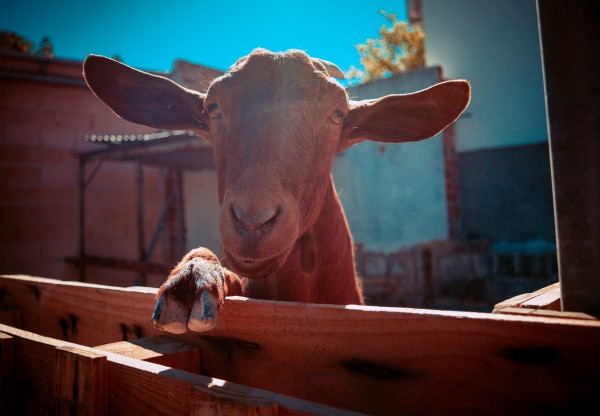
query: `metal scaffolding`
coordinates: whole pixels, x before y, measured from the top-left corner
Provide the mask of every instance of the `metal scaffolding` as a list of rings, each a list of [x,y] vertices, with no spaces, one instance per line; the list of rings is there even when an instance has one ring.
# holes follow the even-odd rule
[[[185,252],[186,240],[183,198],[183,171],[215,170],[212,148],[209,142],[189,131],[162,131],[157,133],[136,135],[87,135],[83,139],[88,142],[103,145],[101,149],[78,153],[79,167],[79,252],[77,257],[71,257],[64,260],[77,265],[79,272],[79,280],[84,282],[86,266],[94,266],[130,270],[138,273],[137,284],[146,285],[146,273],[168,273],[172,267],[150,261],[157,243],[167,223],[171,223],[173,230],[169,239],[169,252],[172,257],[181,257]],[[135,163],[137,230],[138,257],[136,260],[95,256],[88,255],[86,251],[85,220],[85,191],[101,167],[103,162],[108,160]],[[158,223],[148,245],[145,242],[144,226],[145,222],[143,197],[144,193],[143,181],[144,173],[144,166],[162,167],[166,173],[166,193]],[[86,178],[86,165],[93,160],[97,162]]]

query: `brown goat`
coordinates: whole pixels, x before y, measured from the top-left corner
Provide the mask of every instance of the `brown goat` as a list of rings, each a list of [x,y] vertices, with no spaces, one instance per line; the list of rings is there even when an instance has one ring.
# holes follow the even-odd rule
[[[258,49],[237,62],[222,76],[213,81],[206,93],[186,89],[167,79],[134,69],[111,59],[90,55],[83,64],[86,81],[95,94],[124,119],[156,128],[193,130],[212,142],[216,164],[220,213],[220,232],[226,269],[208,249],[196,249],[187,254],[159,290],[153,320],[158,327],[174,333],[209,330],[216,324],[216,312],[226,295],[243,294],[250,297],[292,301],[338,304],[362,304],[363,300],[355,270],[352,238],[331,177],[331,168],[336,154],[361,141],[402,142],[422,140],[433,136],[455,121],[470,102],[470,87],[467,81],[448,81],[412,94],[387,96],[375,100],[350,101],[342,86],[330,77],[344,77],[336,66],[296,50],[279,53]]]

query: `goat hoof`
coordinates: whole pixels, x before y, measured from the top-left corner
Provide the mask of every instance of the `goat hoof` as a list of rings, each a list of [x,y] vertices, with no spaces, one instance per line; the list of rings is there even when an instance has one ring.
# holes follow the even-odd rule
[[[177,301],[169,297],[161,296],[157,303],[152,317],[152,321],[155,326],[167,332],[175,334],[181,334],[187,332],[187,327],[185,323],[188,319],[189,315],[189,309]]]
[[[217,298],[214,295],[207,291],[203,291],[199,297],[194,301],[189,318],[188,325],[189,329],[196,332],[202,332],[211,330],[216,326],[216,322],[218,302]]]
[[[226,291],[224,272],[216,256],[207,249],[200,248],[193,250],[176,266],[158,292],[158,300],[152,318],[154,325],[163,330],[177,334],[183,333],[189,330],[197,332],[203,332],[215,328],[217,312]]]

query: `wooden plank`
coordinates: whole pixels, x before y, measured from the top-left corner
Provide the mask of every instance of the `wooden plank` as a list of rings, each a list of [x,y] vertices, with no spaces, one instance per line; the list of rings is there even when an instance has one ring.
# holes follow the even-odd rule
[[[196,388],[192,391],[190,416],[203,416],[208,414],[212,414],[232,416],[274,416],[282,414],[278,405],[266,399],[252,399],[244,396],[243,392],[226,397],[217,397],[210,394],[204,389]],[[243,408],[238,404],[243,403]]]
[[[20,393],[15,400],[21,399],[21,407],[14,414],[54,414],[61,407],[57,405],[57,392],[63,389],[63,395],[68,393],[64,386],[56,386],[60,369],[54,373],[57,354],[76,355],[81,359],[94,361],[97,365],[98,357],[105,355],[108,375],[107,384],[108,409],[107,414],[114,415],[185,415],[192,414],[193,407],[202,401],[227,404],[227,406],[200,407],[205,410],[211,410],[206,415],[220,415],[221,409],[229,409],[234,414],[251,414],[256,409],[260,410],[266,404],[278,415],[331,415],[350,416],[358,414],[266,391],[248,387],[218,379],[195,374],[152,363],[139,360],[48,337],[0,324],[0,333],[7,334],[15,339],[16,363],[21,371],[25,366],[32,368],[38,367],[46,372],[52,372],[53,377],[43,376],[41,381],[35,378],[40,375],[30,371],[18,373]],[[49,355],[54,355],[55,360],[48,360]],[[73,365],[64,368],[75,368]]]
[[[546,310],[561,311],[561,294],[560,287],[556,287],[526,301],[521,304],[521,308],[540,309]]]
[[[242,298],[228,298],[219,316],[216,329],[206,334],[185,334],[174,338],[200,347],[202,354],[202,371],[205,375],[345,409],[372,414],[420,414],[473,412],[507,414],[547,411],[578,411],[581,404],[593,403],[593,397],[600,392],[600,322],[593,320],[426,310],[361,306],[333,306],[261,301]],[[82,343],[98,344],[113,341],[121,336],[120,323],[139,326],[144,334],[156,333],[149,320],[154,304],[154,293],[36,278],[0,277],[0,285],[7,291],[4,301],[27,306],[27,316],[22,316],[25,327],[62,334],[56,323],[63,316],[76,315],[78,320],[77,332],[66,334]],[[29,287],[37,287],[38,302]]]
[[[108,376],[106,356],[76,347],[65,347],[56,347],[56,361],[54,386],[58,415],[106,415],[108,408]]]
[[[34,333],[24,338],[13,332],[18,329],[7,331],[3,329],[12,328],[0,324],[0,331],[14,337],[14,378],[12,403],[14,415],[45,415],[56,414],[57,407],[54,392],[56,347],[61,342],[50,344],[44,342],[45,338]]]
[[[495,305],[493,313],[499,313],[505,308],[518,308],[525,303],[544,294],[548,292],[555,292],[557,289],[560,294],[560,283],[556,283],[540,289],[534,292],[530,293],[521,294],[511,298],[503,301]]]
[[[123,341],[97,346],[95,348],[101,350],[141,360],[155,363],[185,371],[200,373],[201,369],[201,357],[199,348],[195,346],[173,339],[162,336],[157,336],[128,341]]]
[[[0,310],[0,323],[16,327],[21,327],[21,310],[12,309],[10,310]]]
[[[541,309],[519,308],[507,307],[502,309],[499,313],[513,315],[525,316],[534,317],[542,317],[564,319],[575,319],[597,321],[597,319],[590,315],[578,312],[571,312],[548,310]]]
[[[282,400],[282,396],[267,392],[263,392],[243,386],[166,367],[151,363],[139,361],[133,365],[128,357],[121,357],[124,361],[117,363],[111,363],[111,390],[113,394],[109,411],[110,415],[131,414],[191,415],[198,414],[206,415],[253,414],[254,410],[262,411],[261,407],[267,404],[278,411],[274,414],[319,414],[323,415],[350,414],[347,412],[289,398]],[[208,406],[204,403],[215,403],[217,406]],[[221,412],[227,410],[226,414]]]
[[[12,407],[12,402],[14,379],[13,381],[14,367],[14,338],[11,336],[0,332],[0,409],[2,414],[13,414]]]
[[[124,289],[115,287],[25,276],[12,277],[0,277],[0,289],[5,291],[1,305],[7,309],[21,309],[27,312],[22,314],[21,319],[22,328],[46,336],[65,341],[69,341],[88,346],[93,346],[125,340],[130,340],[165,334],[152,326],[151,314],[157,289],[147,288]]]

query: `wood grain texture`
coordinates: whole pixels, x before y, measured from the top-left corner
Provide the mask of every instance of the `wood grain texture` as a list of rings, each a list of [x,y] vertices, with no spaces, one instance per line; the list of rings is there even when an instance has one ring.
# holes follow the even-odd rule
[[[21,315],[20,310],[13,309],[11,310],[0,310],[0,322],[5,323],[3,324],[10,325],[16,327],[21,327]]]
[[[539,309],[561,311],[560,286],[547,291],[546,292],[524,302],[521,305],[522,308]]]
[[[0,414],[12,414],[12,402],[14,379],[13,381],[14,367],[14,338],[11,336],[0,332],[0,410]]]
[[[531,293],[521,294],[496,304],[492,313],[498,313],[516,315],[546,317],[555,318],[576,319],[597,320],[593,316],[579,312],[561,311],[561,294],[560,283],[555,283]]]
[[[217,329],[205,334],[190,333],[172,338],[200,347],[202,355],[202,373],[208,376],[321,403],[331,406],[371,414],[545,414],[549,412],[576,411],[591,403],[600,391],[600,322],[593,320],[539,317],[360,306],[345,307],[250,300],[243,298],[228,298],[218,318]],[[125,333],[120,330],[120,323],[139,327],[143,335],[157,335],[149,320],[154,303],[153,291],[138,291],[35,278],[2,277],[0,284],[8,294],[4,298],[12,307],[23,307],[23,324],[27,329],[60,337],[63,333],[57,321],[72,314],[78,316],[77,331],[67,331],[67,337],[82,344],[96,345],[117,340]]]
[[[534,292],[521,294],[501,302],[495,305],[493,313],[499,313],[506,308],[519,308],[540,309],[560,310],[560,283],[554,283],[554,284],[544,287]],[[558,300],[558,309],[556,307],[556,303]]]
[[[158,336],[129,341],[123,341],[97,346],[95,348],[100,350],[162,365],[189,372],[200,373],[201,367],[201,357],[199,348],[195,346],[173,339],[161,336]]]
[[[99,416],[107,414],[108,406],[108,369],[106,356],[76,347],[63,346],[55,349],[56,358],[55,367],[54,394],[56,398],[57,415],[82,415]]]
[[[190,400],[191,408],[190,415],[197,416],[202,416],[210,414],[233,416],[273,416],[290,413],[282,412],[278,405],[266,399],[254,399],[246,397],[242,391],[237,394],[232,393],[229,397],[216,397],[210,394],[204,389],[200,388],[196,388],[192,391],[191,402]],[[238,404],[243,402],[243,407]]]
[[[199,408],[206,416],[228,414],[319,415],[353,416],[357,414],[262,390],[251,388],[237,384],[119,355],[56,339],[0,324],[0,333],[15,339],[15,369],[19,370],[15,389],[18,393],[15,397],[15,415],[28,414],[41,415],[61,413],[67,408],[69,414],[89,414],[87,410],[98,411],[102,414],[131,416],[136,415],[179,415],[197,414]],[[107,411],[102,410],[102,400],[78,400],[79,394],[73,394],[74,386],[81,392],[94,391],[93,384],[86,383],[104,380],[107,396]],[[108,378],[98,371],[102,362],[106,363]],[[43,370],[42,374],[30,370],[36,368]],[[97,397],[101,399],[103,393],[101,389]]]
[[[13,415],[44,415],[56,414],[57,410],[54,386],[55,376],[56,346],[61,346],[60,342],[51,344],[42,341],[46,338],[36,334],[26,337],[21,337],[13,333],[8,332],[14,339],[14,358]],[[0,331],[6,333],[2,328],[0,324]]]

